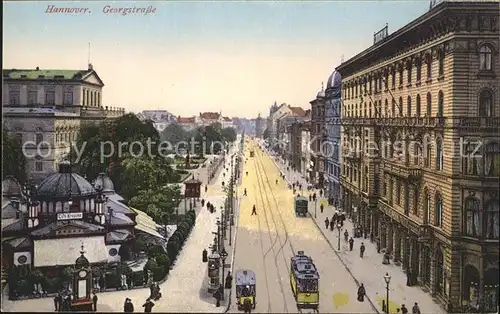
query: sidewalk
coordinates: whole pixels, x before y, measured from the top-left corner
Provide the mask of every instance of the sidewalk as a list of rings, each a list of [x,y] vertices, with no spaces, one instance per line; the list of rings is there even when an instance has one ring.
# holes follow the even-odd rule
[[[318,200],[317,217],[315,220],[314,216],[315,206],[314,202],[310,202],[309,207],[310,217],[316,224],[348,271],[359,283],[363,283],[365,287],[367,295],[372,302],[377,305],[380,313],[382,313],[382,300],[386,300],[386,285],[383,277],[387,272],[391,277],[389,295],[391,313],[396,311],[403,303],[411,311],[412,306],[416,301],[419,305],[420,309],[423,313],[447,313],[444,309],[432,299],[431,295],[425,292],[418,286],[410,287],[406,286],[406,274],[402,271],[401,267],[393,264],[386,265],[382,264],[382,253],[377,253],[375,243],[371,243],[369,238],[354,238],[354,245],[353,252],[349,251],[348,245],[344,240],[343,232],[347,229],[350,238],[353,233],[353,225],[351,221],[347,219],[344,223],[344,227],[340,230],[340,252],[338,249],[338,230],[334,228],[333,232],[325,228],[325,218],[331,219],[335,210],[333,206],[328,205],[327,200],[323,198]],[[359,249],[362,242],[366,248],[363,259],[361,258]],[[301,174],[296,172],[290,175],[295,181]],[[324,212],[322,214],[318,205],[321,203],[325,204]],[[283,163],[278,163],[279,168],[284,167]]]

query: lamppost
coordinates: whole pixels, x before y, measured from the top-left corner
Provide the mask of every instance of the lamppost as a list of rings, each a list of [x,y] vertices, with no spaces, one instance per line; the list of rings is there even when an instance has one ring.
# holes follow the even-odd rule
[[[232,228],[234,224],[234,217],[233,213],[230,214],[230,218],[229,235],[229,244],[231,247],[232,243]]]
[[[341,239],[340,241],[341,235],[341,229],[342,227],[340,223],[338,225],[337,223],[338,235],[338,249],[340,252],[340,247]]]
[[[391,278],[391,276],[386,273],[384,277],[384,278],[386,285],[386,302],[385,313],[389,313],[389,286]]]
[[[318,198],[315,198],[315,212],[314,210],[315,220],[317,217],[317,206]]]
[[[221,275],[221,286],[224,287],[224,281],[225,263],[226,259],[228,255],[224,248],[223,248],[221,252],[220,251],[220,256],[222,260],[222,265],[221,263],[222,268]],[[221,299],[224,300],[224,289],[222,289]]]

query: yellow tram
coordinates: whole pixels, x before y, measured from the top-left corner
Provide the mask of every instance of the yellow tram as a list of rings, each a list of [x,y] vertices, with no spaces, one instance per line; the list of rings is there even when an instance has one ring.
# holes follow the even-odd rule
[[[290,277],[290,282],[293,294],[296,300],[297,306],[300,309],[313,309],[317,311],[319,306],[319,274],[311,258],[305,255],[303,251],[299,251],[298,254],[291,258]]]
[[[256,303],[256,277],[254,272],[250,270],[238,270],[235,275],[236,275],[236,299],[237,305],[239,310],[243,309],[246,307],[255,309]]]

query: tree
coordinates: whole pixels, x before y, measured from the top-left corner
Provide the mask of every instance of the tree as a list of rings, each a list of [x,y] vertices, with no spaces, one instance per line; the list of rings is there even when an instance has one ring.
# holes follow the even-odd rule
[[[269,130],[266,128],[264,131],[262,137],[263,135],[263,139],[268,139],[269,137]]]
[[[176,123],[171,123],[165,128],[161,134],[161,139],[162,141],[166,141],[168,142],[173,146],[183,141],[188,141],[188,140],[192,134],[184,129],[183,127]]]
[[[129,205],[144,211],[153,218],[154,221],[159,224],[165,224],[168,220],[167,218],[173,214],[174,210],[179,204],[181,197],[180,187],[177,185],[170,185],[154,189],[142,190],[138,192],[138,194],[130,199]]]
[[[231,127],[226,127],[221,130],[221,135],[224,140],[228,142],[232,142],[236,141],[237,135],[235,129]]]
[[[7,129],[4,128],[3,132],[2,141],[2,149],[3,153],[2,160],[2,180],[8,175],[14,176],[19,182],[23,183],[26,178],[26,158],[23,153],[22,146],[22,142],[9,134]]]

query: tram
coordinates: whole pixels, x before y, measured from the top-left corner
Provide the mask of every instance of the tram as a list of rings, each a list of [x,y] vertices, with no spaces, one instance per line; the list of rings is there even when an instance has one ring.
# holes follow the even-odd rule
[[[235,275],[236,275],[236,302],[239,310],[243,309],[246,307],[255,309],[256,305],[256,277],[255,273],[251,270],[238,270]]]
[[[303,251],[299,251],[298,254],[291,258],[290,277],[290,282],[292,291],[299,309],[312,309],[318,312],[319,302],[319,274],[313,261],[310,257],[306,256]]]
[[[296,197],[295,195],[294,204],[295,214],[298,216],[302,216],[306,217],[308,212],[308,198],[306,197],[297,195]]]

